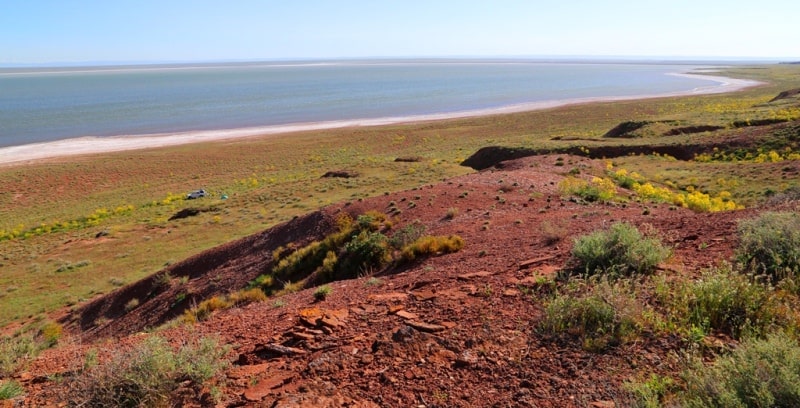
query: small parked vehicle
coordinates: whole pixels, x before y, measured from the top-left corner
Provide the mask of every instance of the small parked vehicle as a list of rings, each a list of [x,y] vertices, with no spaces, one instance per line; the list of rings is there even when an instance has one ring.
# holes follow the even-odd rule
[[[192,200],[190,199],[195,199],[203,197],[205,197],[208,195],[206,191],[201,189],[202,190],[196,190],[189,193],[186,198]]]

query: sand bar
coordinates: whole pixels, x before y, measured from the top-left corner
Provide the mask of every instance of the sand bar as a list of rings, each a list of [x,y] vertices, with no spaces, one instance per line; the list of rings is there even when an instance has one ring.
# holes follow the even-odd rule
[[[716,84],[685,91],[660,94],[580,98],[527,103],[496,108],[437,114],[418,115],[414,116],[347,120],[221,130],[212,130],[156,134],[106,137],[86,137],[0,148],[0,165],[18,165],[49,158],[162,147],[194,143],[216,141],[314,130],[384,125],[481,116],[539,110],[571,105],[598,102],[618,101],[731,92],[763,84],[758,81],[715,76],[702,74],[677,73],[671,74],[712,81]]]

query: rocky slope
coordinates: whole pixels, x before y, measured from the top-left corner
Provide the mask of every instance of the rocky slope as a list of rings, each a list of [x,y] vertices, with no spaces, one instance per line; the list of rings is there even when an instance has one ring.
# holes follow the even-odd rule
[[[165,285],[157,275],[100,298],[61,320],[72,334],[73,344],[46,351],[16,378],[26,389],[25,406],[56,406],[68,400],[69,381],[56,381],[76,374],[88,349],[99,349],[101,360],[140,341],[140,332],[166,323],[200,300],[234,291],[273,267],[272,250],[290,243],[302,245],[332,232],[338,215],[397,209],[391,217],[394,230],[416,221],[425,225],[430,235],[459,234],[467,243],[461,251],[383,270],[365,271],[362,278],[331,282],[332,292],[322,302],[313,298],[313,288],[241,307],[215,312],[208,320],[192,325],[173,325],[159,332],[176,343],[188,337],[216,335],[232,347],[229,357],[231,364],[217,384],[223,396],[214,402],[209,388],[186,384],[173,396],[177,406],[356,407],[474,407],[478,406],[597,407],[628,406],[630,402],[621,384],[645,373],[673,373],[681,368],[673,355],[684,346],[679,338],[644,334],[640,339],[600,352],[587,351],[579,342],[543,333],[538,327],[550,286],[542,285],[567,265],[573,238],[623,220],[655,231],[673,250],[673,257],[658,268],[667,275],[693,274],[732,256],[737,218],[753,216],[754,210],[708,214],[662,205],[591,204],[560,197],[556,187],[570,169],[580,169],[580,178],[602,170],[602,161],[562,154],[517,158],[472,174],[411,190],[330,207],[175,264],[166,271],[177,283]],[[127,313],[124,306],[136,297],[140,305]],[[176,305],[176,294],[189,294]]]

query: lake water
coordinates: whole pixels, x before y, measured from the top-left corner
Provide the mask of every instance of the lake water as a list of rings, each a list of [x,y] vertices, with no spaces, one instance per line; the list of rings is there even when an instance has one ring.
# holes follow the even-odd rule
[[[488,110],[529,103],[587,98],[663,94],[688,91],[713,85],[712,81],[668,74],[686,72],[699,67],[688,65],[593,63],[548,63],[524,61],[407,61],[365,61],[199,65],[75,68],[0,69],[0,147],[13,146],[87,136],[117,136],[257,127],[321,122],[386,118],[414,118],[419,116]]]

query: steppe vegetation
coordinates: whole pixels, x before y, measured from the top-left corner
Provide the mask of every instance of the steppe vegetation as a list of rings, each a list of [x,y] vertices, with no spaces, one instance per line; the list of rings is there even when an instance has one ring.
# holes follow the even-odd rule
[[[525,211],[547,213],[570,201],[588,208],[581,217],[594,217],[605,209],[634,208],[645,217],[658,205],[670,211],[721,212],[798,200],[800,185],[796,164],[800,159],[800,104],[797,97],[772,100],[780,91],[800,87],[800,70],[791,66],[727,68],[726,75],[765,80],[770,84],[737,93],[573,106],[546,111],[371,128],[340,129],[41,162],[0,168],[0,202],[5,212],[0,224],[0,326],[6,327],[0,339],[0,400],[25,392],[11,376],[47,348],[58,346],[65,334],[47,315],[65,306],[75,310],[91,299],[142,278],[198,252],[270,227],[335,202],[349,205],[406,189],[414,192],[381,210],[350,217],[342,213],[333,231],[312,241],[278,247],[270,255],[270,268],[240,290],[207,298],[185,309],[173,325],[198,328],[218,311],[266,301],[275,309],[285,307],[287,296],[307,288],[317,304],[327,304],[342,293],[333,282],[362,277],[364,289],[384,286],[382,272],[422,263],[427,256],[455,253],[470,245],[458,235],[428,236],[425,223],[398,223],[399,215],[431,200],[419,188],[474,171],[459,164],[479,148],[491,145],[573,152],[590,157],[608,147],[670,147],[695,149],[692,157],[679,159],[667,153],[620,155],[596,161],[603,166],[579,166],[559,157],[553,166],[564,171],[554,197],[531,191],[527,201],[543,207]],[[531,326],[543,345],[569,345],[598,356],[625,345],[662,342],[681,372],[637,370],[642,376],[626,380],[625,390],[638,406],[795,406],[800,400],[798,388],[800,305],[800,219],[795,211],[752,211],[738,221],[735,254],[706,269],[673,270],[667,232],[620,221],[579,236],[567,236],[565,224],[549,222],[534,226],[519,218],[512,227],[540,235],[546,246],[570,248],[570,258],[555,275],[538,275],[534,283],[517,288],[540,314],[536,322],[516,322]],[[168,404],[182,382],[216,393],[216,375],[225,368],[227,349],[206,338],[190,344],[171,344],[151,332],[136,351],[119,351],[98,364],[90,352],[68,383],[74,400],[88,406]],[[495,207],[529,207],[506,199],[508,193],[525,189],[514,181],[494,180],[492,207],[481,216],[460,201],[476,194],[464,187],[439,214],[441,224],[453,224],[471,217],[486,236],[510,231],[488,220]],[[487,301],[500,297],[488,281],[471,294]],[[189,276],[176,278],[162,274],[163,287],[186,286]],[[199,187],[211,192],[211,197],[186,201],[185,193]],[[133,298],[123,304],[126,312],[136,311],[145,299]],[[498,255],[476,247],[476,257],[487,260]],[[790,122],[768,133],[759,133],[760,126]],[[331,170],[357,177],[321,177]],[[475,364],[461,356],[458,364]]]

